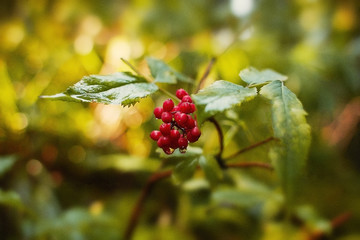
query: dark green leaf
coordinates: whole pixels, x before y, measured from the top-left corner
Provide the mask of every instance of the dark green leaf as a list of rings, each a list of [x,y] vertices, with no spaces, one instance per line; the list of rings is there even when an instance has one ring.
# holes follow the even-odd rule
[[[247,88],[224,80],[220,80],[215,82],[211,85],[201,90],[196,94],[192,95],[193,98],[198,108],[198,114],[200,122],[218,113],[220,113],[233,107],[241,104],[242,102],[252,100],[257,94],[256,88]]]
[[[178,72],[162,61],[157,59],[151,58],[146,58],[147,62],[149,66],[151,73],[155,80],[155,82],[172,84],[176,84],[178,80],[179,81],[187,83],[193,83],[192,79]]]
[[[249,86],[265,84],[265,83],[274,81],[278,80],[283,81],[287,80],[287,76],[281,74],[274,71],[270,69],[267,69],[260,71],[255,68],[251,67],[243,70],[239,74],[243,81],[245,81]]]
[[[217,184],[220,179],[222,178],[222,174],[223,174],[221,169],[215,158],[212,156],[202,156],[199,158],[199,162],[200,166],[204,172],[207,179],[212,186]]]
[[[124,106],[132,105],[139,101],[140,99],[148,96],[158,90],[158,88],[155,84],[146,82],[146,80],[142,77],[136,76],[127,72],[121,72],[108,75],[92,75],[83,77],[81,80],[74,85],[68,88],[65,92],[49,96],[40,96],[43,98],[76,102],[95,102],[109,104],[120,104]]]
[[[292,201],[295,191],[297,182],[305,164],[310,143],[310,128],[306,121],[306,114],[301,103],[297,98],[295,94],[290,91],[281,81],[275,81],[261,88],[260,93],[271,101],[272,105],[272,123],[275,137],[281,140],[281,143],[274,145],[270,152],[270,156],[281,179],[284,191],[288,201]]]

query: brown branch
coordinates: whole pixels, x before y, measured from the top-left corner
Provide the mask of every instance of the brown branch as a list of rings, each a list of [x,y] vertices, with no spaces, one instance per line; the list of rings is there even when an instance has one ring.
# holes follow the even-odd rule
[[[139,218],[144,205],[146,199],[149,195],[155,183],[162,179],[166,178],[171,176],[172,172],[171,170],[161,172],[157,172],[152,175],[151,176],[146,183],[144,188],[143,188],[139,198],[138,199],[133,209],[124,234],[124,240],[130,240],[138,223]]]
[[[208,119],[211,123],[213,123],[216,129],[218,134],[219,140],[220,149],[218,154],[215,157],[219,165],[222,169],[226,169],[227,166],[222,158],[222,154],[224,149],[224,138],[222,130],[219,124],[214,117],[212,117]]]
[[[193,93],[197,93],[200,90],[201,86],[208,76],[213,66],[217,59],[215,58],[217,57],[212,57],[210,61],[207,66],[205,71],[200,79],[198,84],[197,87],[196,91]]]
[[[137,225],[144,205],[147,198],[150,194],[153,187],[157,182],[163,179],[170,177],[172,174],[172,170],[166,170],[168,171],[157,172],[150,176],[143,189],[131,213],[129,221],[124,234],[124,240],[131,240],[135,229]],[[223,169],[230,168],[246,168],[257,167],[272,170],[272,166],[266,163],[258,162],[243,162],[241,163],[231,163],[227,164],[223,163],[224,165]]]
[[[224,158],[223,160],[228,160],[233,158],[243,153],[251,150],[257,147],[267,143],[274,140],[278,140],[278,139],[273,137],[269,137],[269,138],[244,148],[233,154],[229,156]]]
[[[251,168],[255,167],[262,168],[270,170],[274,170],[273,166],[270,164],[262,162],[242,162],[238,163],[228,163],[225,165],[229,168]]]
[[[332,229],[338,228],[338,227],[342,225],[347,221],[349,220],[352,214],[349,212],[345,212],[340,214],[331,220],[331,225]],[[324,231],[317,231],[312,233],[311,233],[309,237],[308,236],[308,240],[318,240],[323,238],[326,234]]]

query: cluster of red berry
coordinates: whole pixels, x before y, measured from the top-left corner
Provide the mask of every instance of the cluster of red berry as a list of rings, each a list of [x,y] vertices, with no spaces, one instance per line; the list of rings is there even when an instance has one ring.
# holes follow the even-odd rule
[[[194,104],[191,98],[187,92],[183,89],[179,89],[176,91],[176,95],[181,101],[176,107],[171,99],[166,99],[163,103],[163,107],[156,107],[154,110],[154,114],[157,119],[161,119],[163,122],[158,129],[161,131],[155,130],[151,132],[150,136],[153,140],[157,141],[157,145],[167,154],[172,154],[177,147],[181,153],[185,153],[189,142],[196,142],[199,138],[201,134],[200,130],[197,125],[196,117],[194,113],[196,109]]]

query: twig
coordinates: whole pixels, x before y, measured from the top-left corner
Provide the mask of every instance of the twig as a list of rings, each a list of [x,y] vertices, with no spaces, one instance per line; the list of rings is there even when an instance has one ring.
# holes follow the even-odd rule
[[[177,97],[168,91],[162,88],[161,89],[158,85],[159,90],[161,91],[170,97],[171,97],[174,102],[178,103],[179,101]]]
[[[349,220],[352,214],[349,212],[345,212],[340,214],[331,220],[331,225],[332,229],[338,228],[338,227],[342,225],[347,221]],[[326,233],[323,231],[318,231],[311,233],[309,237],[308,236],[308,240],[317,240],[322,239],[325,235]]]
[[[151,176],[146,183],[133,209],[127,226],[124,235],[124,240],[131,240],[135,229],[137,225],[145,202],[147,198],[150,194],[153,187],[157,182],[163,179],[170,177],[172,174],[172,170],[166,170],[168,171],[157,172],[152,175]],[[227,164],[223,163],[224,165],[223,169],[230,168],[246,168],[257,167],[272,170],[272,166],[266,163],[258,162],[243,162],[241,163],[231,163]]]
[[[205,71],[200,79],[196,89],[194,93],[196,93],[200,90],[201,86],[208,76],[213,66],[217,59],[216,57],[212,57],[210,61],[207,66]]]
[[[233,154],[227,157],[223,158],[223,160],[228,160],[233,158],[243,153],[251,150],[257,147],[267,143],[274,140],[278,140],[277,138],[273,137],[269,137],[269,138],[244,148]]]
[[[130,240],[137,225],[142,210],[146,199],[149,195],[155,183],[162,179],[166,178],[171,176],[172,172],[171,170],[161,172],[157,172],[152,175],[151,176],[146,183],[144,188],[143,188],[139,198],[136,203],[135,207],[133,209],[127,226],[124,235],[124,240]]]
[[[212,117],[208,119],[211,123],[213,123],[217,131],[219,139],[219,145],[220,147],[219,152],[215,157],[219,165],[222,169],[226,169],[227,167],[225,163],[222,158],[222,156],[224,148],[224,138],[223,133],[219,124],[214,117]]]

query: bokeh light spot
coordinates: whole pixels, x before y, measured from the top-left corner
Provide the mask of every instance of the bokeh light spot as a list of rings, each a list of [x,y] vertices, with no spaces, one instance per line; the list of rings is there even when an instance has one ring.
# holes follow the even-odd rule
[[[37,176],[38,175],[42,172],[43,166],[40,161],[39,161],[35,159],[32,159],[28,161],[26,165],[26,169],[28,173],[29,174],[33,176]]]

